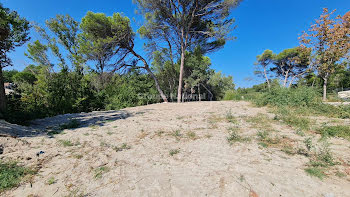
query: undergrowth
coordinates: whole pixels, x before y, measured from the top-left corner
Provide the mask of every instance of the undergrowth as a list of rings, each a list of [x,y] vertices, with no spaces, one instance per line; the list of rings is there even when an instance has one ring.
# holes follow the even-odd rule
[[[17,164],[16,162],[12,161],[7,162],[1,161],[0,162],[0,192],[10,189],[14,187],[18,186],[25,176],[35,174],[35,171],[31,169]]]

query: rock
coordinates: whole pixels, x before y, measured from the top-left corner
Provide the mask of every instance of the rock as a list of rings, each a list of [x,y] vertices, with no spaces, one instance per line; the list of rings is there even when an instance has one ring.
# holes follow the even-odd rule
[[[4,149],[3,145],[0,145],[0,154],[3,154]]]

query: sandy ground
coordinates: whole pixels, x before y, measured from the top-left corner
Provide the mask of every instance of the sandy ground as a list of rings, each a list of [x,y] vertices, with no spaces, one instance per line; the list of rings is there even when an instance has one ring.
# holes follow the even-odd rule
[[[345,177],[340,177],[331,174],[323,180],[307,175],[304,170],[310,158],[299,154],[289,155],[277,147],[264,148],[258,145],[257,133],[260,129],[255,127],[247,120],[259,114],[264,114],[271,119],[271,127],[275,130],[274,134],[289,140],[290,144],[296,148],[303,145],[304,137],[299,136],[293,129],[273,119],[274,115],[267,112],[266,108],[256,108],[245,102],[198,102],[179,104],[172,103],[151,105],[125,109],[120,111],[97,112],[65,115],[34,121],[32,127],[20,127],[15,125],[0,123],[1,133],[17,130],[18,138],[0,137],[0,142],[4,147],[4,153],[0,155],[0,159],[15,159],[25,165],[39,168],[38,174],[18,187],[0,195],[7,196],[153,196],[224,196],[251,197],[298,196],[343,197],[350,196],[350,142],[342,139],[331,139],[331,149],[337,159],[341,159],[343,164],[332,167],[345,173]],[[65,130],[51,138],[40,131],[53,129],[72,118],[77,119],[82,123],[79,128]],[[241,136],[252,138],[247,142],[237,142],[230,145],[227,140],[231,126],[239,127]],[[225,117],[230,111],[238,122],[228,122]],[[45,151],[39,157],[35,156],[38,151]]]

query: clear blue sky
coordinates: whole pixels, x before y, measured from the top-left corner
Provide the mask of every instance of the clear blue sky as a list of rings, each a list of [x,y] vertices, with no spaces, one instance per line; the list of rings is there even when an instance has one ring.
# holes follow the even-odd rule
[[[298,45],[298,37],[302,31],[307,30],[312,22],[321,14],[322,8],[337,9],[336,14],[342,15],[350,10],[350,0],[244,0],[240,6],[232,12],[236,20],[237,29],[232,34],[238,38],[234,41],[231,41],[222,49],[208,56],[212,59],[213,68],[226,74],[233,76],[237,87],[249,87],[263,81],[253,76],[253,66],[256,56],[261,53],[266,49],[270,49],[275,52],[279,52],[284,49],[294,47]],[[87,11],[100,12],[110,15],[114,12],[122,12],[127,16],[136,20],[133,23],[134,32],[142,22],[142,18],[138,15],[135,15],[135,7],[130,0],[61,0],[57,1],[49,0],[0,0],[5,6],[17,11],[20,15],[40,24],[44,24],[45,20],[53,17],[57,14],[68,14],[80,21]],[[15,65],[6,69],[14,69],[21,70],[27,65],[32,62],[24,56],[25,47],[20,47],[11,56]],[[142,51],[142,42],[138,40],[135,41],[140,44],[136,46],[138,51]],[[32,34],[32,41],[39,39],[38,35]],[[246,78],[254,79],[247,82]]]

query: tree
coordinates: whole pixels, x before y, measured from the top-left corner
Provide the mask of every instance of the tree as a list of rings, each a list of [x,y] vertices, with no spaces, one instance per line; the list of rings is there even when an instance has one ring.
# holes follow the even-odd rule
[[[166,49],[162,49],[161,51],[155,51],[153,52],[152,63],[152,69],[158,80],[162,90],[163,90],[166,95],[171,95],[169,98],[173,101],[173,97],[172,95],[176,95],[176,89],[178,82],[179,70],[179,66],[174,64]]]
[[[26,19],[19,16],[16,12],[11,10],[7,8],[4,8],[2,4],[0,4],[0,45],[0,113],[5,112],[6,108],[6,98],[4,86],[4,81],[2,71],[4,67],[12,65],[11,59],[8,57],[8,53],[12,51],[17,47],[22,45],[29,40],[29,35],[28,37],[30,27],[29,23]]]
[[[159,37],[175,46],[180,55],[180,66],[178,90],[177,101],[181,102],[182,89],[183,83],[185,60],[186,51],[191,48],[200,45],[204,52],[209,52],[219,48],[225,44],[226,40],[230,39],[229,35],[232,29],[233,19],[229,17],[231,9],[239,5],[240,0],[183,0],[179,1],[167,0],[134,0],[148,21],[143,32],[147,32],[150,39]]]
[[[210,69],[211,63],[211,61],[209,57],[203,56],[200,47],[197,47],[193,52],[186,54],[186,56],[184,78],[185,85],[184,94],[186,94],[186,90],[190,90],[191,99],[194,99],[193,98],[192,94],[197,91],[193,88],[197,87],[198,99],[200,101],[202,100],[201,89],[202,88],[209,92],[208,93],[212,95],[212,91],[210,91],[207,84],[211,76],[214,74],[214,70]]]
[[[13,76],[19,72],[16,70],[4,70],[3,73],[3,77],[4,83],[12,83],[13,81]]]
[[[305,74],[305,73],[309,71],[309,64],[311,50],[307,48],[303,47],[294,47],[296,48],[286,49],[284,50],[280,53],[274,56],[273,61],[274,65],[276,66],[270,69],[275,72],[276,72],[277,75],[282,77],[283,79],[283,86],[287,88],[287,83],[290,77],[291,78],[288,87],[291,87],[292,84],[296,78],[301,76]]]
[[[234,82],[233,81],[233,77],[229,75],[230,76],[226,76],[219,71],[212,75],[209,80],[208,83],[213,91],[212,92],[213,95],[215,100],[219,100],[223,98],[225,94],[225,92],[230,90],[234,90],[235,86]]]
[[[257,76],[262,76],[265,78],[269,91],[271,88],[270,81],[268,77],[268,71],[269,73],[268,65],[273,62],[275,55],[272,51],[267,49],[267,50],[264,51],[263,54],[257,56],[256,58],[257,60],[255,64],[257,66],[255,72],[254,70],[254,74],[259,75]]]
[[[308,32],[305,32],[300,39],[302,47],[306,46],[310,46],[312,48],[313,58],[313,63],[317,70],[318,75],[323,79],[323,101],[327,100],[327,87],[328,81],[332,74],[336,71],[338,66],[342,65],[344,64],[338,63],[344,59],[350,48],[350,28],[347,28],[346,25],[340,17],[334,19],[330,18],[335,11],[330,12],[325,8],[320,18],[316,20],[316,23],[312,25]]]
[[[125,46],[128,46],[130,41],[134,36],[133,32],[130,25],[130,21],[128,17],[125,17],[118,13],[114,13],[113,16],[109,17],[102,13],[94,13],[89,11],[83,19],[80,25],[82,32],[79,36],[80,36],[80,52],[84,54],[87,60],[91,60],[96,62],[96,69],[98,73],[102,74],[107,66],[112,67],[117,63],[119,63],[126,57],[127,53],[125,50]],[[118,60],[114,60],[113,58],[118,58]]]

